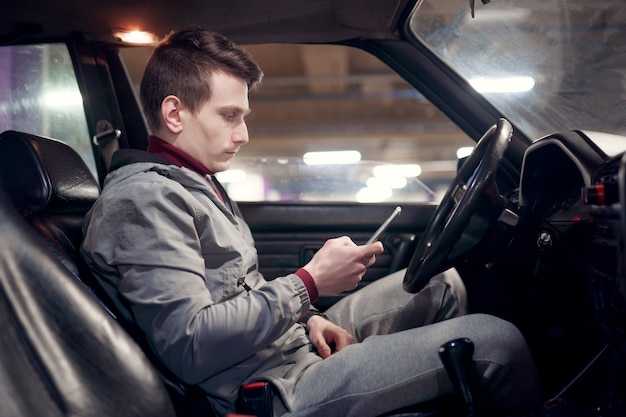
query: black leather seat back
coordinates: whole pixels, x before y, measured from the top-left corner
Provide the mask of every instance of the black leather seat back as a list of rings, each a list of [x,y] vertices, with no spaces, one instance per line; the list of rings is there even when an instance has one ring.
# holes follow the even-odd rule
[[[10,322],[11,337],[23,342],[9,345],[2,353],[2,361],[12,358],[34,363],[31,374],[28,366],[20,367],[26,371],[14,382],[31,384],[36,392],[39,387],[48,391],[51,409],[39,415],[46,415],[56,408],[64,415],[74,414],[74,409],[79,410],[76,415],[173,415],[173,410],[159,376],[136,343],[119,325],[94,290],[97,286],[79,254],[83,218],[100,194],[99,185],[81,158],[72,148],[60,141],[8,130],[0,135],[0,187],[3,191],[2,209],[2,248],[0,266],[6,321]],[[23,393],[30,394],[28,385],[17,391],[16,400]]]
[[[4,417],[75,416],[113,417],[132,416],[166,417],[175,415],[167,393],[157,374],[138,346],[108,313],[102,309],[49,250],[39,237],[14,208],[4,192],[0,190],[0,294],[0,326],[3,330],[0,342],[0,414]]]
[[[0,134],[0,186],[6,193],[24,219],[37,231],[36,235],[58,261],[67,269],[78,285],[83,287],[102,308],[118,319],[118,323],[142,349],[162,379],[179,415],[211,417],[212,411],[204,394],[197,388],[184,385],[155,357],[141,331],[134,323],[123,320],[121,315],[115,315],[115,304],[109,299],[80,256],[80,246],[83,240],[82,224],[86,214],[100,194],[100,186],[76,151],[61,141],[16,131],[7,131]]]
[[[60,141],[20,132],[7,131],[0,134],[0,188],[3,188],[16,208],[31,225],[36,229],[55,256],[80,281],[89,280],[90,274],[78,253],[82,237],[81,229],[84,216],[98,197],[100,192],[99,185],[81,158],[71,147]]]

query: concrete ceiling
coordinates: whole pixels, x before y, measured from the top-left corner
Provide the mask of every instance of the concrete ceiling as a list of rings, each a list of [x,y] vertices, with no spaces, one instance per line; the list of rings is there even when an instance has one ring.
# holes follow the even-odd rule
[[[363,158],[395,163],[414,163],[419,161],[455,159],[457,147],[470,145],[470,140],[438,110],[394,72],[376,58],[360,50],[341,46],[287,45],[257,45],[247,47],[267,74],[259,91],[251,94],[252,115],[249,120],[251,142],[242,153],[284,156],[300,156],[307,151],[355,149],[361,151]]]

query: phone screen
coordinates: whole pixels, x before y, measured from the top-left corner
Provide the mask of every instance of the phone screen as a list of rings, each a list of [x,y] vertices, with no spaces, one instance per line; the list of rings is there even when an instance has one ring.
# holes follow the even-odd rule
[[[387,218],[370,238],[366,243],[367,244],[365,245],[370,244],[379,239],[380,235],[386,230],[389,225],[401,212],[401,207],[397,206],[388,218]]]

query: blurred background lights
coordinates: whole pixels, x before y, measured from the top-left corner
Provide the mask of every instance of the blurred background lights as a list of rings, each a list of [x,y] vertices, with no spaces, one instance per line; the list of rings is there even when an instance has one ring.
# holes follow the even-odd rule
[[[43,94],[42,100],[44,106],[49,107],[60,107],[75,106],[79,106],[83,104],[82,96],[78,90],[60,90],[56,91],[50,91]]]
[[[373,171],[374,176],[382,178],[399,177],[408,178],[417,177],[421,174],[422,170],[419,164],[390,164],[388,165],[379,165],[374,168]]]
[[[366,183],[368,188],[383,188],[400,189],[406,187],[407,183],[407,179],[404,177],[399,177],[370,177]]]
[[[456,156],[459,159],[469,156],[473,151],[474,147],[472,146],[468,147],[461,147],[457,149]]]
[[[356,196],[356,200],[361,203],[370,203],[381,202],[390,197],[391,197],[392,193],[391,189],[387,188],[373,188],[365,187],[358,191]]]
[[[219,182],[226,184],[227,183],[236,183],[245,181],[247,176],[246,172],[244,170],[236,169],[229,170],[220,172],[215,175]]]
[[[258,174],[247,174],[243,171],[237,170],[232,170],[236,173],[230,178],[227,174],[232,171],[226,171],[217,174],[216,176],[220,182],[223,182],[226,187],[230,198],[236,201],[262,201],[276,199],[266,192],[265,180],[263,176]],[[245,181],[237,178],[243,172]],[[227,178],[223,181],[221,180]]]
[[[312,152],[308,152],[303,155],[304,162],[308,165],[324,165],[345,164],[349,164],[359,162],[361,159],[361,153],[355,150],[346,150],[342,151],[334,151]]]

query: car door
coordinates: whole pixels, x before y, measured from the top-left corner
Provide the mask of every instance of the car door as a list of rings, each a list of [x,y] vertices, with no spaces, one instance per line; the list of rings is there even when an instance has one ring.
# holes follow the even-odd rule
[[[245,202],[239,204],[243,215],[252,230],[259,256],[259,269],[268,280],[291,273],[306,264],[327,239],[342,236],[349,236],[357,244],[363,244],[389,215],[393,212],[396,204],[320,203],[295,203]],[[382,277],[406,267],[412,255],[415,243],[422,233],[436,205],[430,204],[404,204],[400,215],[391,224],[380,240],[385,248],[385,252],[377,257],[375,264],[369,268],[362,281],[355,291]],[[349,292],[338,296],[322,296],[315,306],[324,310]]]

